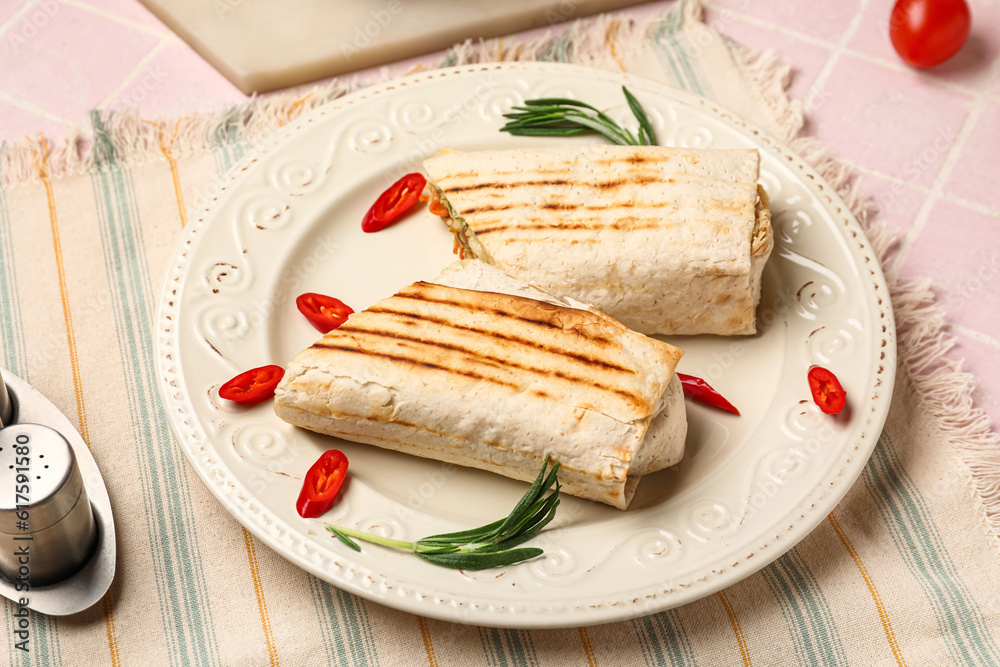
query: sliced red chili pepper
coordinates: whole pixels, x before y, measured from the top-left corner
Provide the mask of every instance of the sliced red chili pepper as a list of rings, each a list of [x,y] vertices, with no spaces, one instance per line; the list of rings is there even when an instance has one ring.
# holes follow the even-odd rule
[[[401,217],[416,204],[426,184],[426,177],[419,173],[411,173],[404,176],[382,193],[366,214],[362,222],[362,230],[369,233],[379,231],[390,225]]]
[[[839,414],[846,405],[846,393],[836,375],[830,371],[820,366],[812,366],[808,372],[808,381],[813,400],[825,414]]]
[[[273,397],[277,386],[284,374],[284,369],[276,365],[268,365],[249,370],[239,374],[222,385],[219,390],[219,396],[224,399],[243,404],[251,405],[269,399]]]
[[[333,504],[340,489],[345,480],[348,467],[348,459],[340,450],[332,449],[323,453],[307,472],[296,505],[297,513],[304,518],[314,518],[328,511]]]
[[[342,325],[350,314],[355,311],[338,299],[318,293],[303,293],[296,298],[296,304],[298,309],[309,321],[315,328],[324,334]]]
[[[685,397],[693,399],[724,410],[740,415],[739,410],[701,378],[677,372],[676,374],[681,383]]]

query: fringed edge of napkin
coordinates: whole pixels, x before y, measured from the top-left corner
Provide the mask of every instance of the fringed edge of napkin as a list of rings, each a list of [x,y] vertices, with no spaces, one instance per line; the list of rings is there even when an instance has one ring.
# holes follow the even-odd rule
[[[43,135],[17,143],[0,145],[0,187],[6,188],[79,174],[100,165],[112,150],[116,159],[135,165],[212,150],[234,141],[257,143],[285,124],[312,109],[361,87],[358,81],[333,81],[304,92],[291,92],[252,99],[223,112],[195,114],[178,119],[150,121],[139,117],[136,111],[91,112],[90,128],[76,130],[52,147]],[[946,355],[956,344],[928,281],[903,281],[888,277],[897,326],[898,350],[919,401],[934,417],[951,442],[957,473],[964,481],[983,529],[1000,552],[1000,439],[986,413],[973,406],[974,377]],[[786,96],[792,66],[772,51],[752,51],[717,33],[703,23],[700,3],[696,0],[685,0],[670,11],[682,11],[683,29],[723,38],[735,64],[753,88],[775,131],[834,187],[864,228],[872,246],[883,262],[896,241],[886,225],[874,220],[877,211],[873,201],[861,195],[855,173],[811,137],[795,137],[802,125],[802,105]],[[641,22],[614,14],[576,21],[563,31],[528,40],[471,40],[453,47],[434,68],[484,62],[536,60],[596,64],[599,60],[621,62],[620,51],[643,47],[667,15]]]

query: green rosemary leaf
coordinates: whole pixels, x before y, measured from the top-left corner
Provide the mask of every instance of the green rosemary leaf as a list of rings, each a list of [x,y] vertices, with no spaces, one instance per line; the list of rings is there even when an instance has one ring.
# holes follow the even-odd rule
[[[590,129],[581,127],[575,128],[528,127],[512,128],[505,126],[502,130],[514,135],[525,136],[571,136],[591,132]]]
[[[361,546],[338,529],[330,525],[327,525],[327,529],[341,541],[349,547],[358,552],[361,552]]]
[[[620,125],[600,110],[586,103],[566,98],[543,98],[525,101],[523,105],[513,107],[504,117],[509,120],[500,130],[519,136],[570,136],[587,132],[597,132],[613,143],[624,145],[651,145],[656,143],[652,125],[638,100],[623,86],[623,92],[630,108],[639,125],[637,136]]]
[[[640,129],[639,135],[640,139],[640,144],[649,145],[654,145],[655,141],[654,132],[651,124],[643,108],[636,98],[623,86],[622,89],[631,110],[639,123]]]
[[[591,105],[578,100],[567,98],[539,98],[531,100],[527,100],[524,104],[529,107],[542,106],[572,106],[584,108],[597,112],[598,110]]]
[[[516,563],[542,555],[543,550],[538,548],[521,548],[498,552],[460,553],[438,554],[417,552],[417,556],[435,564],[455,569],[478,570],[500,567]]]
[[[362,550],[352,538],[411,551],[428,562],[448,567],[464,569],[484,569],[512,564],[543,554],[540,548],[511,548],[532,538],[553,519],[559,502],[558,462],[547,474],[549,460],[548,456],[531,487],[507,517],[478,528],[426,537],[414,542],[406,542],[340,526],[326,525],[327,530],[356,551]],[[554,491],[547,495],[554,485]]]

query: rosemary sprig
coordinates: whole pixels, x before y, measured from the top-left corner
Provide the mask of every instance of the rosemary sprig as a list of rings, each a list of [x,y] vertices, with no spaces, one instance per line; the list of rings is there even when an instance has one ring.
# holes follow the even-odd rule
[[[513,548],[532,538],[554,518],[559,501],[558,493],[560,488],[557,475],[560,464],[556,462],[546,476],[549,460],[548,456],[532,486],[506,518],[475,529],[425,537],[414,542],[396,540],[349,528],[327,524],[326,529],[354,550],[361,551],[361,547],[351,538],[412,551],[418,556],[432,563],[456,569],[476,570],[504,566],[533,558],[542,554],[543,549],[531,547]],[[555,492],[545,496],[554,483]]]
[[[604,113],[589,104],[566,98],[544,98],[525,101],[524,106],[515,106],[510,113],[503,116],[510,120],[500,129],[513,135],[530,136],[569,136],[589,132],[597,132],[612,142],[621,145],[655,145],[655,136],[650,121],[637,99],[623,85],[622,89],[628,104],[639,124],[638,137],[619,125]]]

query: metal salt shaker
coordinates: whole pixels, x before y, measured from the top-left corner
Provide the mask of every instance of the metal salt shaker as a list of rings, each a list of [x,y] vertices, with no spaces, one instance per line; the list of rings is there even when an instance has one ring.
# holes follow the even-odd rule
[[[97,529],[93,513],[74,452],[67,440],[57,431],[45,425],[25,423],[7,426],[0,431],[0,574],[12,583],[28,582],[32,588],[56,583],[76,573],[92,554],[96,543]]]

